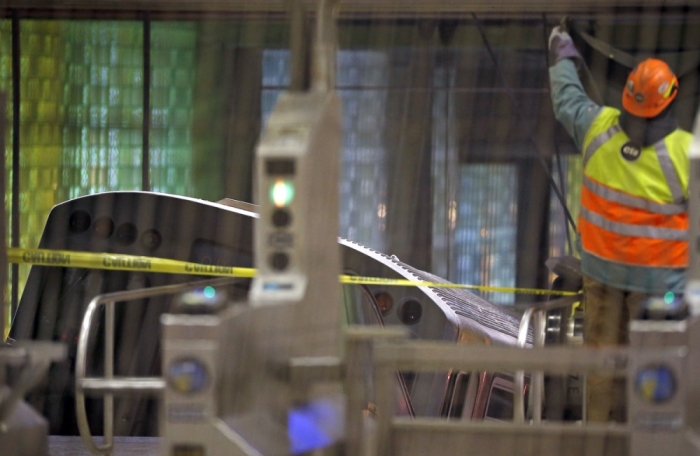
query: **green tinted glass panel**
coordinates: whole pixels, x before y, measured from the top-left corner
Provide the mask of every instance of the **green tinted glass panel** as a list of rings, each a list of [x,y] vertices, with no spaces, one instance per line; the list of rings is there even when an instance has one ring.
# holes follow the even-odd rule
[[[0,20],[0,93],[3,93],[5,97],[5,110],[0,115],[6,115],[5,134],[4,133],[5,142],[4,146],[5,154],[6,188],[5,195],[5,220],[9,222],[9,218],[11,209],[11,192],[12,140],[11,134],[12,96],[11,92],[12,80],[11,38],[11,20]],[[8,314],[3,316],[8,322],[10,316],[11,308],[7,305],[6,310]],[[10,229],[10,224],[6,222],[8,241],[9,246]],[[5,301],[9,302],[10,293],[5,293]]]
[[[192,196],[190,172],[192,163],[192,130],[193,102],[197,64],[195,56],[197,40],[197,29],[195,23],[183,22],[161,22],[151,24],[151,87],[150,172],[151,187],[153,191]]]
[[[60,199],[64,200],[91,193],[115,190],[136,190],[141,188],[142,125],[143,121],[143,37],[142,24],[138,22],[80,21],[59,22],[64,39],[64,54],[65,74],[62,82],[65,117],[63,125],[63,148],[61,156]]]
[[[20,21],[20,154],[20,188],[19,203],[20,247],[34,247],[38,244],[48,212],[59,200],[59,171],[62,158],[64,113],[63,92],[65,43],[62,24],[57,21]],[[29,271],[29,267],[22,265],[19,270],[20,294]]]

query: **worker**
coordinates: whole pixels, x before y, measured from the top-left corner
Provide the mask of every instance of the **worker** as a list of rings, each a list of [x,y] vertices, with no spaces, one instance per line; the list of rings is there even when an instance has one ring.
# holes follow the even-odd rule
[[[687,216],[690,134],[680,129],[669,111],[678,91],[678,80],[665,62],[651,58],[642,61],[630,72],[622,92],[622,110],[598,105],[587,96],[576,70],[584,61],[566,30],[559,26],[554,28],[549,38],[551,94],[555,116],[563,125],[583,154],[583,173],[578,228],[584,298],[584,344],[600,348],[629,344],[628,321],[637,315],[643,302],[651,296],[679,297],[684,285],[684,272],[688,262]],[[603,374],[589,375],[586,388],[587,420],[595,422],[625,420],[625,383]]]

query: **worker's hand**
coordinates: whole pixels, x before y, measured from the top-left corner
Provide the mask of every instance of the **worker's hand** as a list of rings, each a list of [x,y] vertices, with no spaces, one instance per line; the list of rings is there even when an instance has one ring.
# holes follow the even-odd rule
[[[576,48],[570,35],[560,26],[555,26],[550,35],[548,43],[550,56],[550,64],[553,65],[563,59],[570,58],[576,61],[577,65],[582,61],[582,57]]]
[[[572,39],[568,32],[560,26],[553,27],[553,29],[549,37],[549,46],[550,52],[553,48],[553,44],[555,47],[561,40],[568,41],[572,41]]]

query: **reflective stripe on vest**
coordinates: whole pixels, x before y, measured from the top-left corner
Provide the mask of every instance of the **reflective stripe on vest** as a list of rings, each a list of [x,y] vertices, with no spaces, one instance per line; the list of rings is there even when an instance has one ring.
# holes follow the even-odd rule
[[[581,206],[589,212],[616,223],[626,224],[636,226],[646,226],[684,231],[688,229],[688,216],[687,212],[676,213],[671,215],[647,211],[648,210],[628,206],[605,198],[589,190],[588,186],[584,185],[581,190]]]
[[[629,236],[651,238],[662,240],[684,240],[687,236],[687,231],[670,228],[659,228],[651,226],[639,225],[616,222],[606,218],[599,214],[593,212],[582,206],[581,211],[581,217],[593,224],[607,231],[618,234]]]
[[[584,154],[583,163],[583,167],[585,170],[586,165],[595,152],[597,150],[604,144],[612,138],[617,133],[622,131],[620,124],[615,124],[606,130],[596,136],[588,145],[585,149]]]
[[[591,192],[609,201],[618,203],[622,205],[644,210],[651,213],[667,215],[682,214],[687,211],[687,203],[673,204],[659,203],[648,200],[623,193],[603,185],[584,175],[583,180],[584,187]]]
[[[673,202],[677,204],[685,201],[685,197],[678,175],[675,170],[664,140],[662,139],[654,145],[658,160],[672,194],[673,198]]]
[[[582,248],[587,252],[600,258],[622,264],[637,266],[641,265],[655,267],[675,267],[680,268],[688,265],[688,243],[684,240],[675,241],[645,238],[627,236],[603,230],[580,217],[578,227],[581,234]]]

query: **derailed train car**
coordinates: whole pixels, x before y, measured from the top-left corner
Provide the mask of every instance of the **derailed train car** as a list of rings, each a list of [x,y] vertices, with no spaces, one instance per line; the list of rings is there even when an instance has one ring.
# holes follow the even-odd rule
[[[362,309],[354,319],[348,318],[351,323],[360,324],[398,325],[408,329],[411,337],[426,340],[439,340],[490,345],[516,345],[520,320],[504,310],[466,290],[452,288],[367,286],[361,294],[346,285],[344,292],[346,314],[359,304],[348,305],[348,296],[359,296],[356,300],[362,300]],[[510,375],[502,374],[457,372],[413,374],[409,372],[399,374],[400,380],[406,387],[413,412],[420,416],[435,416],[475,418],[512,419],[513,381]],[[444,279],[412,267],[396,258],[378,252],[356,243],[341,239],[344,272],[351,275],[419,280],[434,283],[448,283]]]
[[[50,213],[38,248],[150,256],[221,266],[253,267],[253,224],[256,217],[253,206],[243,204],[227,205],[171,195],[143,192],[109,192],[77,198],[55,206]],[[15,340],[49,340],[67,342],[70,355],[65,362],[53,366],[44,384],[27,399],[49,419],[52,434],[76,434],[74,377],[76,345],[83,314],[90,299],[103,293],[193,281],[203,277],[195,275],[175,275],[141,271],[94,270],[67,267],[33,266],[9,336]],[[515,345],[520,319],[495,305],[467,291],[446,288],[343,285],[343,298],[346,324],[401,325],[415,338],[480,344]],[[445,372],[423,373],[397,372],[397,391],[401,412],[409,415],[505,419],[512,419],[513,381],[509,374],[474,372]],[[173,297],[164,296],[117,305],[115,375],[148,376],[160,375],[160,315],[171,309]],[[354,242],[340,239],[344,273],[353,275],[446,282],[439,278]],[[157,435],[157,407],[152,399],[134,397],[117,399],[115,406],[115,435]],[[89,374],[99,375],[103,367],[102,326],[98,326],[88,359]],[[240,279],[228,286],[226,291],[232,302],[246,300],[250,279]],[[88,415],[93,432],[100,433],[102,412],[101,401],[87,402]]]

